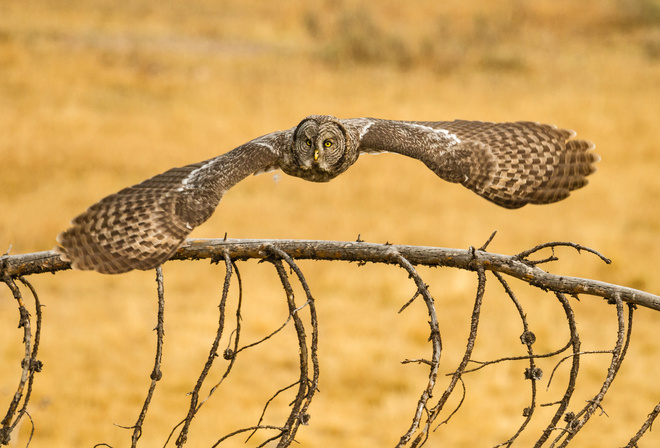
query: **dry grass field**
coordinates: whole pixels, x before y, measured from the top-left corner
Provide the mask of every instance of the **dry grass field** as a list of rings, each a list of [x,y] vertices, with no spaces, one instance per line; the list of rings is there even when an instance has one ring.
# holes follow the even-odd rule
[[[572,241],[597,249],[614,261],[609,267],[590,255],[564,250],[551,272],[591,278],[660,293],[657,257],[660,252],[660,5],[657,0],[516,0],[439,2],[256,0],[130,1],[33,0],[0,2],[0,252],[25,253],[50,249],[69,220],[101,197],[173,167],[207,159],[273,130],[290,128],[312,113],[418,120],[535,120],[575,129],[580,137],[594,141],[602,160],[588,187],[557,204],[504,211],[456,185],[446,184],[418,162],[395,155],[363,156],[353,168],[328,184],[314,184],[280,174],[250,177],[227,194],[212,219],[194,232],[193,237],[278,238],[356,240],[464,248],[481,245],[494,230],[499,231],[489,250],[510,255],[546,241]],[[136,418],[148,386],[155,342],[154,272],[134,272],[118,276],[70,271],[30,278],[46,306],[40,358],[43,362],[29,410],[35,425],[33,447],[127,446],[131,433],[113,424],[130,426]],[[392,447],[408,426],[426,374],[422,367],[400,364],[401,359],[429,356],[427,317],[420,302],[399,316],[396,312],[415,291],[402,269],[333,263],[301,263],[319,304],[321,390],[311,407],[311,423],[297,434],[301,446]],[[214,335],[223,268],[203,262],[165,264],[166,332],[163,374],[142,436],[142,446],[162,446],[169,431],[185,415],[187,399]],[[189,446],[209,446],[230,430],[256,423],[264,400],[296,377],[297,346],[288,333],[243,357],[228,381],[193,422]],[[604,405],[607,415],[595,416],[574,444],[581,447],[624,446],[660,398],[660,314],[640,309],[628,357]],[[467,400],[452,421],[433,432],[430,446],[492,446],[507,439],[520,423],[528,398],[522,363],[497,366],[469,376]],[[476,283],[473,274],[438,269],[421,271],[438,303],[444,348],[442,374],[450,373],[464,347]],[[240,266],[244,284],[243,341],[256,340],[280,325],[287,307],[272,267],[247,261]],[[520,321],[492,279],[475,356],[479,359],[522,353]],[[0,410],[9,404],[18,378],[22,347],[13,298],[0,287]],[[551,298],[515,283],[543,351],[563,346],[567,334],[559,305]],[[598,298],[584,297],[575,304],[584,349],[608,349],[614,342],[615,311]],[[608,355],[586,356],[574,408],[596,393],[609,361]],[[548,391],[540,390],[540,402],[557,400],[566,366]],[[26,421],[10,446],[25,446],[30,429]],[[517,446],[526,446],[539,435],[533,424]],[[647,435],[644,446],[660,445],[658,430]],[[286,409],[286,399],[269,416],[274,423]],[[259,441],[239,439],[227,446],[257,446]],[[222,375],[221,361],[211,375]],[[548,376],[555,362],[542,366]]]

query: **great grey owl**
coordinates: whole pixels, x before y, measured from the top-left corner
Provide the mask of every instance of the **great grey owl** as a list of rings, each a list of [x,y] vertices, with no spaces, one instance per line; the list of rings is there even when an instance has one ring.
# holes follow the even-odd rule
[[[213,159],[171,170],[104,198],[72,221],[72,227],[60,234],[56,240],[62,245],[55,249],[74,268],[109,273],[120,273],[135,269],[147,270],[158,266],[170,258],[191,231],[209,218],[226,192],[246,176],[275,169],[313,182],[326,182],[344,172],[364,153],[392,152],[418,159],[444,180],[460,184],[500,206],[513,209],[529,204],[545,204],[565,199],[570,192],[587,184],[587,176],[595,172],[594,163],[600,159],[592,151],[594,144],[583,140],[573,140],[575,132],[533,122],[496,123],[458,120],[449,122],[410,122],[366,118],[340,119],[330,116],[311,115],[293,128],[264,135]]]

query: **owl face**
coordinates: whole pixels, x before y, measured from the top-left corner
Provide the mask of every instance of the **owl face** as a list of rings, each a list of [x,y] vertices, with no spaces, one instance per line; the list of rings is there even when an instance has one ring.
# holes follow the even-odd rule
[[[289,156],[282,168],[286,173],[311,181],[322,182],[328,181],[345,171],[357,158],[357,151],[351,147],[351,138],[344,126],[336,118],[329,116],[309,116],[300,123],[295,130]]]

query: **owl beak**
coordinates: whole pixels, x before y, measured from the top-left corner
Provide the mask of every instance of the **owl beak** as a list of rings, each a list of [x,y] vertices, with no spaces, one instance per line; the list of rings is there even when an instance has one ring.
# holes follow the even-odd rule
[[[318,148],[314,150],[314,154],[313,157],[315,162],[318,161],[319,155],[319,150]]]

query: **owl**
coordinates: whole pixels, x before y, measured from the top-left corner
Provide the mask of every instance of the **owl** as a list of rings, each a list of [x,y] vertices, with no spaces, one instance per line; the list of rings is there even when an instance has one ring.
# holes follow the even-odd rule
[[[463,185],[485,199],[505,208],[514,209],[529,204],[548,204],[567,198],[571,191],[586,186],[588,176],[596,171],[594,165],[599,159],[591,142],[574,139],[575,132],[533,122],[497,123],[461,120],[436,122],[400,121],[370,118],[339,119],[329,115],[313,115],[305,118],[295,127],[261,136],[215,158],[170,170],[102,199],[72,221],[72,226],[57,237],[59,245],[55,249],[73,268],[111,274],[121,273],[135,269],[147,270],[157,267],[170,258],[193,229],[209,219],[225,193],[248,175],[279,169],[287,174],[315,182],[327,182],[344,172],[364,153],[397,153],[419,160],[443,180]]]

